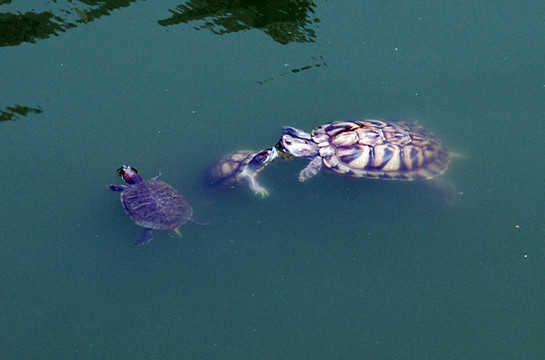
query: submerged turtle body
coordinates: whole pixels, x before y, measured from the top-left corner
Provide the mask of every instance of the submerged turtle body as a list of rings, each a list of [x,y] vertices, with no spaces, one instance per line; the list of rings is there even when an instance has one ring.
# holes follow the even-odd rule
[[[449,151],[429,132],[420,126],[403,123],[394,123],[375,120],[351,120],[334,122],[319,126],[309,134],[301,130],[289,127],[284,128],[283,135],[277,145],[281,157],[300,157],[312,159],[311,163],[301,172],[299,177],[300,181],[305,181],[318,173],[322,166],[331,171],[347,176],[394,180],[427,180],[440,175],[446,171],[450,160]]]
[[[264,196],[268,195],[267,190],[259,185],[255,178],[269,163],[277,157],[277,153],[275,148],[268,148],[259,152],[248,150],[242,150],[231,153],[225,156],[212,166],[209,173],[209,184],[216,187],[231,188],[245,181],[249,183],[250,188],[257,194]]]
[[[152,240],[152,230],[174,230],[180,235],[178,228],[186,223],[187,221],[192,219],[193,210],[189,203],[170,185],[160,180],[159,175],[149,180],[142,180],[136,169],[124,165],[116,172],[126,181],[128,185],[109,185],[110,189],[116,191],[121,191],[120,199],[125,210],[129,217],[137,224],[145,228],[143,235],[135,244],[142,245]]]
[[[250,150],[241,150],[226,155],[211,167],[210,172],[210,184],[215,186],[226,187],[233,187],[245,180],[244,179],[244,171],[247,167],[248,164],[257,152]]]

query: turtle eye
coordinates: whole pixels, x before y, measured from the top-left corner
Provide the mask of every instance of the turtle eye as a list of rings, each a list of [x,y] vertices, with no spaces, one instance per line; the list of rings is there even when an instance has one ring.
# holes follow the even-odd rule
[[[264,161],[267,157],[266,155],[262,153],[259,153],[254,156],[254,158],[249,162],[252,163],[256,163],[254,162],[260,163]]]

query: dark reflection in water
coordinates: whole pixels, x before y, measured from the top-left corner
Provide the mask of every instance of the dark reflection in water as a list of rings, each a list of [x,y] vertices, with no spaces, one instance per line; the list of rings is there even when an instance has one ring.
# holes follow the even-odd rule
[[[157,21],[162,26],[177,25],[197,21],[196,30],[207,29],[218,35],[246,30],[258,29],[266,33],[276,42],[286,44],[293,42],[306,43],[315,41],[316,33],[310,26],[321,21],[314,15],[316,6],[312,0],[192,0],[169,10],[173,16]],[[16,46],[22,43],[33,43],[38,40],[56,36],[67,30],[111,14],[114,10],[129,6],[137,0],[110,0],[106,1],[90,0],[77,1],[68,0],[44,3],[26,11],[18,7],[14,11],[0,13],[0,46]],[[326,65],[323,59],[312,58],[314,63],[285,71],[262,81],[257,82],[262,85],[286,75]],[[2,111],[2,120],[11,120],[14,114],[22,114],[17,111]],[[7,0],[0,0],[0,4],[10,9],[17,5]],[[26,107],[15,107],[20,110]]]
[[[163,26],[175,25],[195,21],[202,21],[202,24],[194,27],[196,29],[208,29],[217,34],[222,34],[252,29],[258,29],[266,33],[276,41],[282,44],[287,44],[291,42],[313,42],[316,36],[314,31],[310,26],[320,20],[313,16],[316,5],[310,0],[209,0],[193,0],[177,6],[174,10],[169,10],[172,14],[171,18],[159,20],[158,23]],[[33,7],[27,11],[19,8],[12,12],[0,12],[0,46],[14,46],[26,42],[32,43],[61,33],[80,24],[84,24],[109,14],[114,10],[131,5],[137,0],[116,0],[100,1],[96,0],[74,1],[69,0],[49,2],[40,5],[47,8],[39,10]],[[0,4],[13,8],[11,1],[0,0]]]
[[[35,114],[39,114],[43,112],[43,109],[39,108],[34,108],[26,106],[18,105],[13,106],[7,106],[5,110],[0,110],[0,121],[6,121],[10,120],[14,121],[20,118],[18,116],[26,116],[33,113]]]
[[[0,13],[0,46],[15,46],[25,42],[33,43],[41,39],[45,39],[63,32],[80,24],[84,24],[109,14],[114,10],[119,8],[128,6],[137,0],[112,0],[106,1],[88,0],[79,2],[71,0],[50,2],[41,5],[49,7],[41,11],[33,9],[25,12],[19,8],[16,12],[6,12]],[[10,4],[10,1],[0,1],[0,5]]]
[[[287,44],[291,42],[313,42],[316,36],[314,30],[308,26],[319,22],[319,18],[313,17],[315,5],[312,0],[223,0],[193,0],[178,6],[174,10],[170,10],[173,15],[167,19],[158,21],[160,25],[167,26],[199,20],[204,22],[194,29],[207,29],[219,35],[250,29],[259,29],[269,35],[276,41],[282,44]]]
[[[62,31],[69,27],[74,26],[70,24],[61,25],[56,17],[51,13],[47,12],[39,13],[27,12],[22,14],[18,14],[6,13],[0,14],[0,46],[14,46],[24,42],[34,42],[38,39],[43,39]]]

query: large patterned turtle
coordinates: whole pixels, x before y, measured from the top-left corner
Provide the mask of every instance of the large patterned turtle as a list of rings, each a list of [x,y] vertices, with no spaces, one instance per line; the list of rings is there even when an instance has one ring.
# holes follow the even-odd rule
[[[211,167],[208,175],[208,183],[214,187],[231,188],[245,181],[247,181],[251,189],[257,194],[264,196],[268,195],[268,191],[257,183],[256,176],[273,160],[278,156],[276,149],[272,147],[263,150],[259,152],[248,150],[242,150],[231,153],[225,156]]]
[[[173,187],[159,179],[160,175],[148,180],[143,181],[136,168],[124,165],[116,171],[128,185],[109,185],[110,190],[121,192],[120,199],[127,214],[136,224],[145,228],[143,234],[136,242],[137,247],[143,245],[151,241],[153,237],[152,230],[173,230],[181,237],[179,227],[183,225],[189,220],[193,220],[192,215],[193,211],[190,205]]]
[[[403,123],[395,123],[376,120],[347,120],[328,123],[317,127],[310,134],[292,127],[284,127],[283,134],[276,146],[282,158],[297,157],[311,159],[310,164],[300,172],[299,181],[305,181],[316,175],[322,167],[339,174],[355,177],[395,180],[427,180],[440,175],[445,172],[449,164],[450,158],[448,149],[428,131],[418,125]]]

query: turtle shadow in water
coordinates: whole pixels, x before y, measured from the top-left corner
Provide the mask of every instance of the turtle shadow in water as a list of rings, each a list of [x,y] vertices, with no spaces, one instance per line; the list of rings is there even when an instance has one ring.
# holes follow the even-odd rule
[[[444,179],[440,178],[435,178],[424,182],[428,191],[428,197],[432,204],[438,207],[443,208],[448,208],[453,206],[456,202],[458,198],[458,194],[455,185],[448,181]]]
[[[418,212],[430,210],[443,210],[447,211],[458,203],[460,199],[460,195],[457,191],[455,185],[444,179],[438,178],[427,180],[405,181],[389,181],[346,177],[341,179],[334,174],[329,174],[321,179],[316,179],[318,184],[313,184],[311,192],[320,193],[327,187],[329,196],[344,197],[364,203],[368,206],[395,206],[398,210],[405,209],[410,212]],[[336,186],[332,187],[335,182]]]

